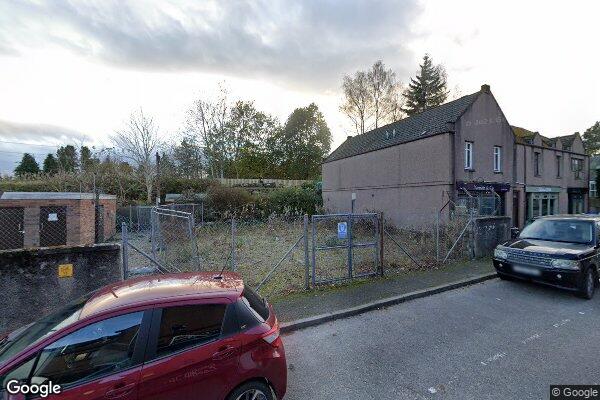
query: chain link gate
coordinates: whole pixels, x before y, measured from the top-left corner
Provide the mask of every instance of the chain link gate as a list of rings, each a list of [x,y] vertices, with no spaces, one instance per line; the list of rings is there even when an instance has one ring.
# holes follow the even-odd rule
[[[190,213],[159,207],[152,207],[150,214],[150,232],[129,232],[126,223],[122,223],[123,269],[123,276],[126,278],[133,275],[141,275],[159,272],[161,273],[191,271],[197,271],[201,269],[198,247],[194,230],[195,228],[194,216]]]
[[[312,216],[312,285],[333,283],[350,279],[372,276],[381,273],[381,222],[379,214],[373,213],[365,213],[361,214],[329,214]]]

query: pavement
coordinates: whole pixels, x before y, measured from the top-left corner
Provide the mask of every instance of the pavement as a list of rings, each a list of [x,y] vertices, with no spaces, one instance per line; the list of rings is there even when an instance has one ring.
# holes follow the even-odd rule
[[[548,399],[551,384],[600,384],[600,342],[598,338],[600,295],[588,302],[570,293],[533,284],[495,279],[344,319],[337,320],[284,335],[288,364],[288,392],[285,399],[332,399],[349,398],[374,399]]]
[[[426,292],[430,289],[437,288],[442,288],[446,285],[460,282],[468,284],[470,280],[476,280],[494,273],[494,269],[491,260],[484,259],[470,262],[462,262],[424,271],[415,271],[383,278],[370,278],[342,286],[332,287],[325,287],[307,292],[298,293],[270,301],[274,307],[279,320],[288,326],[296,321],[312,318],[316,316],[335,314],[364,305],[375,305],[385,299],[396,298],[416,292]]]

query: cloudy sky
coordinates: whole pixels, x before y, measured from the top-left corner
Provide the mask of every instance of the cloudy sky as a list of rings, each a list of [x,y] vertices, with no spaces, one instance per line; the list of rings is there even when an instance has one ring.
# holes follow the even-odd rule
[[[243,1],[239,0],[153,1],[0,0],[0,173],[10,171],[25,150],[40,158],[60,144],[107,146],[110,134],[121,127],[129,114],[140,107],[156,118],[164,136],[176,136],[182,124],[184,112],[195,98],[213,96],[219,82],[225,81],[234,97],[255,101],[257,107],[284,120],[294,108],[316,102],[323,112],[334,136],[334,145],[339,144],[352,129],[339,110],[341,76],[367,67],[379,58],[396,71],[399,80],[407,82],[426,51],[447,69],[451,88],[457,86],[464,95],[478,90],[482,83],[488,83],[510,122],[552,136],[584,130],[600,119],[600,54],[598,50],[600,1],[552,1],[372,0]]]

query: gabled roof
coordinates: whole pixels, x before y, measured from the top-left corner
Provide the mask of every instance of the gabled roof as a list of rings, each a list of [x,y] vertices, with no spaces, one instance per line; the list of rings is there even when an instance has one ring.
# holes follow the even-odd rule
[[[425,111],[378,128],[354,137],[350,137],[329,155],[324,162],[329,162],[377,150],[422,138],[453,131],[453,125],[460,117],[473,103],[481,92],[474,93]]]
[[[515,126],[511,126],[517,143],[528,144],[533,144],[534,137],[538,134],[541,139],[543,146],[553,148],[551,147],[556,147],[556,142],[560,140],[563,148],[572,147],[573,142],[577,135],[577,133],[571,134],[572,135],[559,136],[551,138],[542,135],[538,132],[534,132],[530,130],[520,127]]]

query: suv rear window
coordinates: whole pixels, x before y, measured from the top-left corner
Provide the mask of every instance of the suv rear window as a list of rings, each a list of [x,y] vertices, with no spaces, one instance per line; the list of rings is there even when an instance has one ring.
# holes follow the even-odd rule
[[[270,312],[268,307],[266,301],[251,289],[246,286],[242,294],[242,298],[246,304],[254,313],[257,318],[262,322],[266,321],[269,317]]]

